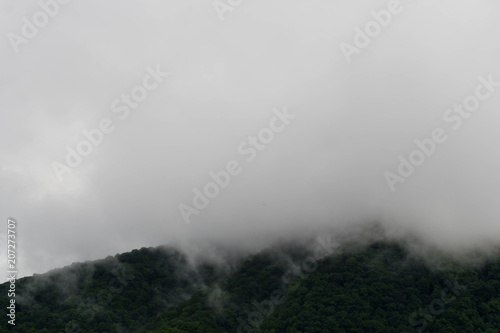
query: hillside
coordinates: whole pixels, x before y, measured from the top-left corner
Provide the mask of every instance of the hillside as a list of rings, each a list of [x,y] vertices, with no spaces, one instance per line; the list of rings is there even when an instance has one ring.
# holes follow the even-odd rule
[[[182,253],[173,248],[144,248],[93,262],[78,263],[40,275],[19,279],[16,286],[17,311],[15,328],[3,321],[1,332],[136,332],[140,333],[229,332],[261,332],[265,333],[290,332],[316,333],[337,332],[500,332],[500,259],[466,267],[448,259],[431,268],[421,259],[412,255],[398,244],[377,242],[366,246],[343,246],[328,256],[318,256],[304,246],[294,245],[281,245],[241,259],[228,265],[203,262],[192,265]],[[5,283],[0,286],[0,292],[6,295],[9,284]]]

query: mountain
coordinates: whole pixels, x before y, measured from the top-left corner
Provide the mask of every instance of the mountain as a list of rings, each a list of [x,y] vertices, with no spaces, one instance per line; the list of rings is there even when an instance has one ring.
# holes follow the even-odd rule
[[[216,260],[193,260],[174,247],[144,248],[93,262],[78,263],[42,274],[16,280],[16,309],[15,326],[7,323],[7,316],[0,327],[0,332],[81,332],[194,333],[228,332],[297,333],[358,332],[480,332],[489,333],[500,332],[500,256],[473,264],[465,264],[449,258],[433,258],[432,263],[411,252],[403,245],[392,242],[376,242],[362,245],[348,244],[327,248],[311,248],[302,244],[282,243],[252,255]],[[10,283],[0,284],[0,294],[7,295]]]

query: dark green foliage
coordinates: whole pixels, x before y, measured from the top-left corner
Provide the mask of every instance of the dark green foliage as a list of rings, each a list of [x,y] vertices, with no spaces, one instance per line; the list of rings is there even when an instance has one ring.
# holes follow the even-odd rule
[[[47,328],[49,332],[132,332],[163,312],[186,299],[199,290],[200,285],[212,281],[217,273],[216,268],[206,265],[200,270],[200,275],[188,265],[185,257],[175,250],[163,248],[144,248],[98,261],[76,264],[41,275],[16,280],[16,327],[3,322],[0,327],[0,331],[37,332]],[[1,284],[0,292],[7,296],[8,284]]]
[[[15,327],[2,323],[0,332],[66,332],[100,332],[177,333],[254,332],[268,333],[289,332],[317,333],[338,332],[469,332],[500,333],[500,259],[473,267],[465,267],[446,259],[439,265],[447,269],[431,269],[420,260],[412,257],[402,248],[393,244],[377,243],[363,248],[345,250],[324,259],[310,261],[310,266],[300,265],[310,253],[301,247],[290,247],[284,251],[268,251],[243,259],[232,272],[225,273],[215,265],[204,263],[195,269],[190,266],[183,255],[172,249],[145,248],[90,263],[77,264],[42,275],[18,280],[16,286],[17,313]],[[2,284],[0,291],[6,295],[9,284]],[[81,330],[71,330],[71,322]]]

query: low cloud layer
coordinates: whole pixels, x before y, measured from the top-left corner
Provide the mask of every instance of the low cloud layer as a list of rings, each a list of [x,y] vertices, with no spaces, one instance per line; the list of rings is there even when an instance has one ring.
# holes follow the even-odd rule
[[[18,219],[19,275],[38,273],[76,261],[90,260],[145,246],[178,243],[197,248],[206,243],[223,242],[244,249],[256,249],[280,237],[300,236],[303,232],[379,221],[391,232],[413,234],[432,245],[448,249],[480,247],[500,242],[498,126],[500,119],[500,45],[498,40],[500,4],[494,1],[360,1],[348,4],[342,1],[251,1],[140,1],[9,1],[0,5],[1,62],[0,165],[0,215]],[[68,166],[67,153],[80,149],[80,162],[73,156],[74,167]]]

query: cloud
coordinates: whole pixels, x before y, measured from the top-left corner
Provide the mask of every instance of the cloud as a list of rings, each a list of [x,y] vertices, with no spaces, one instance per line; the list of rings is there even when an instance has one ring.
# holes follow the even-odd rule
[[[171,1],[69,2],[16,53],[8,38],[2,38],[0,92],[3,110],[0,114],[0,210],[5,218],[12,216],[19,220],[20,276],[29,275],[78,261],[94,259],[140,247],[174,243],[226,242],[247,250],[260,248],[274,239],[331,226],[343,226],[377,220],[390,229],[410,232],[439,247],[458,249],[500,241],[498,198],[500,193],[496,175],[500,162],[497,152],[500,91],[495,92],[454,131],[442,118],[444,112],[474,92],[479,75],[500,81],[497,38],[499,5],[492,1],[401,1],[404,10],[348,64],[339,45],[353,40],[355,29],[372,19],[369,12],[387,8],[387,1],[348,4],[338,1],[315,1],[243,2],[222,22],[210,1]],[[397,169],[399,155],[407,156],[415,147],[414,140],[426,138],[436,126],[445,129],[449,137],[393,194],[384,179],[384,172]],[[192,201],[193,189],[211,181],[209,173],[224,169],[229,160],[239,161],[243,171],[187,226],[178,210],[179,203]],[[64,163],[68,146],[75,147],[84,138],[81,131],[97,128],[102,118],[110,118],[116,128],[60,183],[51,166],[52,161]],[[285,107],[297,118],[249,163],[238,151],[239,144],[269,125],[274,110]],[[123,120],[110,108],[113,101],[142,83],[147,67],[159,66],[170,75]],[[0,7],[0,34],[22,33],[23,17],[30,19],[41,8],[36,1],[8,1]]]

